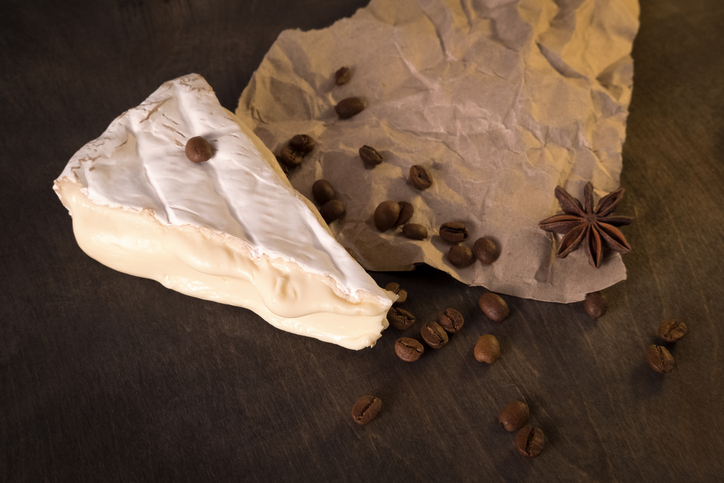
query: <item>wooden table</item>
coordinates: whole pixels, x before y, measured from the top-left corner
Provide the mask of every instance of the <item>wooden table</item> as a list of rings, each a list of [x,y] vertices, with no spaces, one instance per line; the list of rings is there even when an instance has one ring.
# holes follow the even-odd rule
[[[624,154],[622,185],[628,190],[620,212],[639,217],[625,232],[635,250],[624,257],[630,278],[605,291],[611,308],[598,322],[584,314],[581,304],[559,305],[507,297],[513,314],[503,325],[487,321],[475,304],[484,289],[467,287],[432,269],[372,275],[381,285],[398,280],[410,293],[408,308],[425,321],[446,307],[460,308],[468,322],[447,347],[409,365],[397,359],[392,348],[399,331],[388,330],[375,348],[356,352],[276,330],[249,311],[182,296],[154,282],[117,273],[87,257],[76,245],[68,216],[50,187],[74,151],[100,134],[117,115],[140,102],[165,81],[190,72],[203,73],[226,108],[234,110],[239,95],[277,35],[286,28],[322,28],[364,6],[365,0],[266,1],[194,0],[6,0],[0,6],[0,150],[2,154],[0,274],[0,480],[14,481],[502,481],[722,481],[724,450],[724,319],[724,242],[724,3],[718,0],[642,0],[641,29],[634,46],[635,84]],[[515,449],[514,436],[498,427],[496,416],[505,403],[518,397],[530,403],[533,423],[543,429],[548,440],[544,453],[534,461],[522,458]],[[643,358],[660,322],[670,316],[686,321],[691,331],[673,350],[677,368],[665,378],[651,371]],[[383,411],[368,427],[357,426],[348,414],[355,399],[370,392],[383,399]],[[492,366],[476,363],[471,352],[476,339],[483,333],[495,333],[503,348],[502,359]]]

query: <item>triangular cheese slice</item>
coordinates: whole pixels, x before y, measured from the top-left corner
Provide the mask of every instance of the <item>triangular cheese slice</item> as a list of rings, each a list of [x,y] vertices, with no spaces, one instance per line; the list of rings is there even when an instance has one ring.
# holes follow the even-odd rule
[[[71,214],[77,243],[89,256],[116,270],[159,281],[165,286],[191,296],[248,308],[280,329],[356,349],[373,345],[387,325],[385,316],[393,301],[336,241],[311,203],[291,187],[271,152],[237,117],[222,107],[207,82],[200,76],[193,74],[167,82],[139,106],[117,117],[100,138],[90,142],[75,154],[54,184],[54,189]],[[196,164],[187,159],[184,149],[188,139],[200,135],[209,141],[215,153],[209,161]]]

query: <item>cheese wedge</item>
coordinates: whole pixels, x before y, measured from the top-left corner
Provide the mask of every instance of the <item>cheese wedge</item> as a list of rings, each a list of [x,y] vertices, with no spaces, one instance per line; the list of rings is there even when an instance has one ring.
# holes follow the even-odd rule
[[[271,152],[238,118],[220,105],[208,83],[199,75],[192,74],[165,83],[144,102],[115,119],[101,137],[87,144],[74,155],[52,187],[72,216],[74,234],[80,247],[91,257],[116,270],[157,281],[171,289],[195,297],[248,308],[279,329],[357,350],[374,344],[388,324],[385,317],[395,295],[382,290],[334,238],[314,206],[291,187]],[[213,157],[205,163],[192,163],[183,151],[188,138],[202,136],[213,146]]]

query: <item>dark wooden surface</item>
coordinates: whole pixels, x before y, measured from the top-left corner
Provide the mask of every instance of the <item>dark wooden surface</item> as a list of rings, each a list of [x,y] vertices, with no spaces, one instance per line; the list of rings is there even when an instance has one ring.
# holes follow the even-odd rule
[[[355,352],[275,330],[249,311],[185,297],[152,282],[112,271],[83,254],[73,238],[70,219],[50,187],[74,151],[100,134],[119,113],[139,103],[164,81],[191,72],[201,73],[215,89],[223,105],[233,111],[240,93],[280,30],[321,28],[365,5],[365,0],[250,1],[192,0],[3,0],[0,4],[0,227],[0,480],[15,481],[647,481],[722,481],[724,446],[724,319],[724,270],[721,260],[724,235],[724,4],[718,0],[642,0],[641,30],[634,46],[635,82],[621,182],[628,192],[620,212],[639,217],[625,232],[635,251],[625,256],[630,278],[604,292],[610,301],[609,314],[595,322],[578,305],[557,305],[507,297],[513,316],[501,325],[486,320],[475,306],[482,288],[468,288],[433,270],[373,275],[378,282],[400,281],[411,292],[407,307],[425,321],[449,305],[461,309],[468,321],[447,347],[409,365],[396,359],[392,347],[400,332],[390,329],[373,349]],[[516,453],[513,436],[496,426],[497,411],[513,398],[524,398],[531,404],[533,421],[549,439],[543,455],[527,461]],[[691,332],[673,349],[677,368],[665,378],[653,373],[644,362],[644,349],[653,342],[659,322],[667,316],[686,320]],[[355,399],[370,392],[384,400],[380,417],[367,427],[357,427],[348,414]],[[502,360],[489,367],[472,358],[473,344],[482,333],[495,333],[503,348]]]

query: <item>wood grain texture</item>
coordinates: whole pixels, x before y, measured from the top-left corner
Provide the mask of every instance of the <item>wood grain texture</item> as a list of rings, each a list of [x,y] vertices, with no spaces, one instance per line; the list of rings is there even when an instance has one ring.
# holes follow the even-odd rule
[[[599,322],[587,317],[580,304],[557,305],[507,297],[512,316],[500,325],[487,320],[476,306],[482,288],[468,288],[429,268],[409,273],[372,275],[382,285],[397,280],[410,294],[405,307],[425,322],[449,306],[460,310],[467,322],[444,349],[428,352],[415,364],[402,363],[394,354],[394,340],[403,334],[419,338],[419,324],[405,332],[390,329],[373,349],[355,352],[275,330],[249,311],[182,296],[154,282],[127,276],[102,266],[82,253],[73,239],[70,219],[50,187],[74,151],[100,134],[119,113],[138,104],[164,81],[194,71],[205,76],[226,108],[234,110],[238,96],[277,35],[285,28],[322,28],[364,6],[365,1],[98,0],[94,1],[5,0],[0,6],[0,148],[2,163],[0,182],[0,274],[0,481],[361,481],[722,481],[724,445],[723,385],[724,241],[724,5],[719,1],[642,0],[641,29],[634,46],[635,84],[624,154],[623,186],[628,190],[619,212],[639,217],[624,233],[635,249],[624,257],[630,278],[605,291],[611,308]],[[533,423],[543,428],[548,444],[539,459],[525,460],[516,452],[513,435],[497,427],[497,412],[515,397],[529,401]],[[649,369],[644,355],[662,319],[676,316],[689,324],[690,333],[672,349],[677,368],[664,378]],[[349,411],[358,397],[372,392],[384,402],[378,418],[363,428],[353,422]],[[493,333],[501,343],[502,359],[490,366],[474,361],[473,346],[481,334]]]

